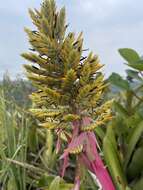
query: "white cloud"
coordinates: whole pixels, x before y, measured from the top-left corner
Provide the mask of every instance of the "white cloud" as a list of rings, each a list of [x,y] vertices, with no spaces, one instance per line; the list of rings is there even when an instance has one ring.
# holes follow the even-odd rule
[[[92,50],[100,56],[102,63],[106,65],[105,67],[108,74],[114,71],[123,73],[124,67],[122,63],[122,60],[116,50],[121,47],[129,47],[137,49],[141,54],[143,41],[142,37],[143,29],[143,21],[142,23],[143,13],[142,9],[143,5],[143,1],[141,0],[136,1],[126,0],[57,0],[59,6],[65,5],[67,10],[68,18],[68,23],[70,23],[70,30],[71,28],[75,31],[84,31],[85,43],[86,47]],[[26,43],[26,38],[23,31],[23,27],[30,25],[30,20],[27,11],[28,7],[34,8],[35,7],[39,7],[41,0],[6,0],[1,2],[0,7],[1,15],[0,20],[1,24],[0,37],[1,45],[0,52],[0,73],[8,69],[12,73],[19,71],[20,73],[21,69],[20,63],[22,63],[22,60],[18,54],[28,48],[28,46]],[[6,55],[8,51],[9,56]]]
[[[94,8],[94,1],[90,0],[92,1],[85,0],[83,3],[83,1],[79,1],[79,6],[81,6],[81,11],[87,12],[87,13],[92,11]]]
[[[1,1],[0,8],[1,11],[13,14],[25,15],[27,12],[28,8],[33,7],[33,6],[36,7],[36,6],[39,7],[41,0],[6,0],[2,3]]]

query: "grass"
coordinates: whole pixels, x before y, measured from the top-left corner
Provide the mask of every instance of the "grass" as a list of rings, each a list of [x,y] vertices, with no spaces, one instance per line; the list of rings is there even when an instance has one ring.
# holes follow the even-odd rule
[[[0,111],[1,131],[4,131],[1,134],[2,137],[0,143],[0,151],[1,149],[0,156],[1,160],[0,161],[0,170],[1,168],[0,175],[0,179],[3,189],[11,190],[11,187],[16,190],[26,190],[26,171],[24,167],[22,168],[15,166],[17,165],[10,164],[12,163],[7,160],[9,159],[13,160],[17,160],[21,162],[26,162],[27,143],[28,131],[28,119],[26,119],[25,114],[16,109],[15,105],[9,102],[6,102],[3,91],[1,89],[0,94]]]

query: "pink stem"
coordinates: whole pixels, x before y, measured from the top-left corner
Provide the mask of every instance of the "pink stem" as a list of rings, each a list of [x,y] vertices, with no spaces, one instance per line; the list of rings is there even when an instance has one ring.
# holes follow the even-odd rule
[[[92,132],[88,133],[89,141],[90,144],[92,148],[92,151],[95,155],[95,160],[91,161],[91,164],[95,175],[96,175],[102,186],[103,190],[115,190],[115,188],[112,181],[110,176],[107,170],[104,165],[102,160],[97,150],[96,139],[95,134]]]
[[[58,154],[60,150],[61,146],[61,140],[59,134],[58,137],[56,145],[56,154]]]
[[[80,190],[80,178],[78,177],[76,177],[75,181],[75,185],[73,189],[71,190]]]
[[[88,170],[90,170],[93,174],[94,171],[92,167],[91,163],[85,154],[86,153],[82,153],[79,157],[79,161],[85,166],[86,166]]]
[[[68,167],[69,163],[69,155],[67,155],[64,157],[64,161],[61,173],[61,177],[63,178],[65,174],[66,168]]]
[[[68,168],[69,162],[69,154],[67,151],[65,152],[64,153],[60,158],[60,159],[64,159],[64,161],[62,169],[61,176],[64,177],[67,166]],[[72,143],[77,136],[79,131],[79,122],[78,121],[74,121],[73,124],[73,133],[71,141],[70,139],[68,143],[70,143],[68,144]],[[57,146],[58,148],[58,145]]]
[[[97,150],[97,141],[94,132],[87,132],[87,139],[86,152],[87,158],[91,164],[92,170],[89,171],[93,172],[96,175],[102,186],[103,190],[115,190],[115,188],[112,181],[110,176],[107,170],[104,165],[102,160]],[[90,117],[86,117],[84,118],[83,119],[82,124],[86,126],[90,124],[92,121]],[[88,164],[87,167],[89,164],[88,162]]]

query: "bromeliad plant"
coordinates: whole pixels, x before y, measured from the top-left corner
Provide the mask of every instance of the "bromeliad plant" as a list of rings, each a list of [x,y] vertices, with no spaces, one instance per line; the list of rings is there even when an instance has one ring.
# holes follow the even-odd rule
[[[111,108],[112,101],[102,102],[103,93],[107,85],[104,80],[104,76],[100,71],[103,65],[101,65],[99,59],[92,52],[87,56],[83,56],[83,40],[82,33],[76,38],[74,33],[66,33],[67,26],[65,23],[65,9],[63,8],[58,12],[57,12],[54,0],[45,0],[42,5],[40,11],[36,10],[29,10],[30,15],[35,26],[36,26],[36,30],[30,30],[26,28],[25,30],[28,35],[30,44],[32,45],[32,52],[22,54],[23,57],[33,63],[30,65],[24,65],[28,77],[33,83],[37,87],[38,91],[33,93],[31,96],[33,103],[33,107],[31,111],[38,120],[40,126],[53,131],[57,136],[57,140],[56,149],[57,153],[61,153],[61,148],[65,147],[64,152],[60,158],[64,160],[61,176],[64,177],[66,169],[69,165],[69,159],[75,154],[77,166],[76,164],[75,185],[74,190],[79,190],[80,186],[80,180],[82,176],[81,170],[82,166],[86,167],[89,171],[96,175],[104,190],[114,190],[115,188],[99,154],[97,148],[97,142],[94,131],[97,126],[102,126],[112,118],[110,106]]]
[[[119,50],[120,55],[123,57],[128,67],[126,78],[126,79],[115,73],[112,74],[109,79],[112,84],[116,88],[115,90],[116,94],[114,98],[115,99],[114,106],[115,116],[107,130],[106,136],[105,136],[103,144],[104,158],[107,164],[117,189],[119,190],[128,189],[127,186],[134,190],[143,190],[143,161],[142,157],[143,153],[143,96],[143,59],[134,49],[124,48]]]

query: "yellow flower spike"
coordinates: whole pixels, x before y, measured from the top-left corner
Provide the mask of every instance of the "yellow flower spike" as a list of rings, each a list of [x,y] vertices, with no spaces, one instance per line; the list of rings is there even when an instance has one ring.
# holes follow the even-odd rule
[[[35,116],[38,118],[52,117],[56,117],[56,116],[60,115],[61,112],[56,111],[58,112],[50,112],[49,110],[49,112],[45,109],[30,109],[29,111]]]
[[[70,150],[70,154],[80,154],[81,153],[83,149],[83,145],[79,145],[79,146],[72,150]]]
[[[64,141],[67,142],[68,140],[65,134],[65,132],[61,132],[60,134],[60,138]]]
[[[82,129],[80,130],[85,131],[91,131],[95,129],[98,125],[97,123],[93,123],[87,126],[82,127]]]
[[[67,122],[71,122],[75,120],[80,119],[80,116],[75,114],[68,114],[64,116],[63,119],[63,120]]]
[[[111,107],[113,103],[114,100],[111,100],[106,102],[100,107],[99,107],[95,110],[95,114],[100,115],[104,113],[110,112],[111,114]]]
[[[59,126],[58,125],[52,122],[47,122],[39,124],[39,126],[49,129],[55,129]]]
[[[110,114],[106,114],[108,115],[102,115],[97,118],[95,122],[90,124],[91,125],[85,126],[83,126],[81,130],[84,131],[92,131],[98,126],[104,125],[105,123],[106,122],[111,120],[112,119],[112,115]]]
[[[56,149],[59,150],[61,146],[61,138],[64,142],[64,146],[67,143],[69,148],[66,149],[64,155],[60,158],[64,159],[62,175],[63,177],[64,175],[68,160],[68,154],[80,154],[83,150],[83,145],[87,153],[85,156],[89,162],[91,166],[90,170],[96,175],[103,170],[103,174],[107,183],[105,184],[103,176],[97,175],[100,177],[99,181],[104,184],[103,189],[114,189],[111,181],[100,159],[94,160],[93,152],[97,152],[95,156],[100,158],[96,149],[96,144],[97,144],[94,133],[85,133],[82,131],[93,131],[96,127],[104,124],[111,119],[110,107],[110,103],[103,103],[103,95],[105,88],[107,85],[103,75],[100,70],[102,66],[98,57],[91,52],[85,58],[83,43],[82,33],[78,37],[72,32],[68,33],[66,32],[67,26],[65,19],[65,12],[62,8],[59,13],[56,8],[54,0],[45,0],[42,4],[41,8],[38,12],[30,10],[30,15],[36,27],[34,31],[33,30],[26,29],[31,47],[30,52],[22,55],[24,58],[33,63],[27,66],[24,66],[27,72],[28,77],[32,82],[34,86],[39,90],[32,94],[31,97],[33,103],[33,107],[38,109],[31,109],[32,112],[40,122],[39,126],[53,130],[52,132],[56,132],[58,136]],[[74,189],[80,189],[80,180],[76,179],[77,183]],[[101,164],[101,170],[96,171],[96,164]],[[93,151],[89,146],[91,143]],[[71,137],[67,134],[70,133]],[[85,118],[83,119],[83,114]]]

